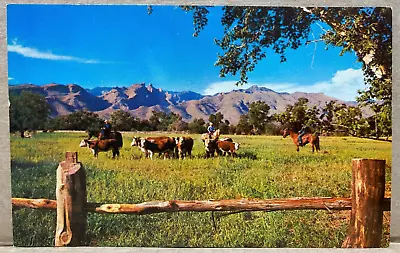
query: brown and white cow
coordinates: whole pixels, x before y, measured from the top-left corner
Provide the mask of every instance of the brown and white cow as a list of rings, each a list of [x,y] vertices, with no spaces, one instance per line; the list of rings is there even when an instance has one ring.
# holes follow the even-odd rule
[[[135,137],[137,136],[133,137],[131,144],[131,146],[136,146],[144,153],[146,158],[149,156],[149,152],[143,147],[142,148],[141,141],[143,140],[147,140],[151,142],[162,140],[165,140],[169,138],[170,137],[165,136],[147,137],[146,138],[142,137]],[[159,153],[159,158],[162,154],[163,153]]]
[[[172,157],[176,147],[176,143],[175,138],[172,138],[163,136],[161,137],[156,137],[140,138],[139,140],[134,138],[131,144],[131,146],[137,146],[144,152],[145,156],[146,157],[150,156],[150,159],[152,159],[154,153],[157,153],[164,154],[164,159],[170,156],[170,153],[172,153]]]
[[[237,157],[236,151],[239,149],[239,143],[228,141],[207,140],[206,140],[205,142],[206,152],[207,157],[214,156],[215,151],[218,155],[223,155],[229,154],[233,157]]]
[[[179,157],[183,159],[186,155],[187,153],[190,157],[191,156],[192,148],[193,150],[194,140],[190,137],[177,137],[179,138],[176,138],[177,153],[178,151],[177,157]]]

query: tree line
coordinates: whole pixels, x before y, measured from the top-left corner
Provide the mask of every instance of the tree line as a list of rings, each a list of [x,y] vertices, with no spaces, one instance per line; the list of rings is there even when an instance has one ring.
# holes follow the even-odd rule
[[[209,121],[217,121],[218,127],[231,133],[272,133],[277,126],[287,125],[297,129],[304,124],[310,124],[317,132],[333,132],[362,137],[372,137],[391,136],[392,132],[392,11],[389,7],[289,7],[223,6],[222,11],[221,24],[225,30],[221,38],[215,39],[215,43],[221,48],[222,52],[218,57],[215,65],[220,67],[220,77],[240,75],[239,84],[247,83],[249,73],[253,71],[258,63],[267,56],[267,49],[280,56],[280,63],[288,60],[286,56],[287,51],[312,43],[324,43],[327,49],[331,47],[341,48],[340,55],[351,53],[356,55],[357,61],[361,63],[366,85],[364,89],[359,91],[357,99],[359,105],[368,106],[373,112],[372,116],[364,118],[360,107],[329,102],[323,108],[309,107],[304,99],[300,99],[281,113],[273,115],[265,114],[267,107],[260,102],[252,105],[254,109],[241,116],[238,125],[229,124],[221,115],[210,116]],[[174,114],[156,113],[152,120],[143,121],[133,118],[128,125],[137,130],[186,129],[191,132],[204,132],[206,121],[195,118],[191,123],[187,123]],[[37,109],[40,115],[45,114],[45,106],[17,108],[24,101],[15,97],[10,97],[11,106],[10,113],[10,130],[22,132],[26,129],[52,123],[47,120],[42,121],[43,118],[35,117]],[[210,7],[202,6],[182,6],[183,11],[193,12],[194,36],[198,37],[202,30],[207,26]],[[315,24],[321,26],[320,21],[329,27],[321,28],[322,32],[319,37],[315,37],[311,26]],[[36,98],[28,103],[33,104],[42,99]],[[63,126],[59,119],[60,128],[73,126]],[[120,124],[115,120],[115,127]],[[308,40],[312,34],[313,40]],[[89,112],[75,112],[85,114]],[[66,115],[61,117],[75,117]],[[50,120],[57,122],[57,118]],[[149,6],[149,14],[152,12]],[[125,115],[122,111],[119,115]]]
[[[380,113],[364,118],[361,106],[351,106],[333,101],[328,102],[322,107],[310,106],[307,98],[299,98],[296,103],[287,106],[284,112],[271,114],[269,105],[262,101],[257,101],[250,104],[248,112],[240,116],[238,123],[233,124],[227,120],[221,112],[209,115],[207,123],[204,119],[198,118],[194,119],[190,122],[183,121],[182,116],[172,112],[153,111],[150,119],[142,119],[132,116],[128,111],[118,110],[110,114],[109,119],[114,129],[120,131],[182,131],[192,133],[206,133],[208,123],[212,122],[215,128],[220,130],[224,134],[256,134],[279,135],[283,128],[291,128],[298,131],[302,126],[307,125],[312,132],[321,133],[347,135],[372,138],[389,137],[393,133],[390,119],[384,119]],[[52,118],[50,116],[50,108],[43,96],[23,90],[19,95],[10,93],[10,132],[19,132],[22,138],[24,135],[24,131],[41,129],[46,130],[100,130],[104,120],[98,114],[85,110],[81,110]]]

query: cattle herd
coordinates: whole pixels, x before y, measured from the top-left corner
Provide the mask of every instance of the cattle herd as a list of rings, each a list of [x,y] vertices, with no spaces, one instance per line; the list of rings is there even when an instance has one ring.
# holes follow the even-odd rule
[[[133,137],[131,144],[131,146],[137,146],[143,153],[146,158],[154,159],[153,158],[154,153],[158,153],[161,157],[163,154],[164,158],[179,158],[183,159],[188,156],[191,157],[194,144],[193,138],[187,136],[183,137],[178,137],[158,136],[156,137]],[[235,142],[230,138],[219,139],[219,131],[217,130],[213,135],[203,134],[201,138],[205,148],[205,157],[214,157],[216,153],[218,156],[225,155],[230,155],[233,157],[237,157],[236,151],[239,149],[239,143]],[[122,135],[118,132],[113,132],[110,139],[103,139],[91,140],[90,137],[81,141],[80,147],[88,147],[92,152],[95,157],[97,157],[99,152],[112,151],[114,157],[119,155],[119,150],[122,146]]]

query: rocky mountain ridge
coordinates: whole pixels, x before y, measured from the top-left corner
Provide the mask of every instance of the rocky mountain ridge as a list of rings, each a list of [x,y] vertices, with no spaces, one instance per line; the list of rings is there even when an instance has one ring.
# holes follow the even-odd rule
[[[340,102],[344,102],[332,97],[327,96],[322,93],[306,93],[302,92],[286,93],[279,93],[264,87],[253,86],[247,89],[240,89],[206,96],[190,91],[177,92],[173,91],[165,91],[150,84],[148,86],[144,83],[134,84],[128,87],[99,87],[92,89],[86,89],[76,84],[68,84],[66,85],[54,83],[40,86],[29,84],[9,86],[10,92],[19,92],[26,90],[44,95],[51,108],[51,116],[64,115],[79,110],[86,109],[90,111],[98,113],[101,117],[108,118],[111,113],[119,109],[129,111],[132,115],[142,119],[151,117],[153,110],[176,113],[182,116],[183,120],[187,121],[191,121],[196,118],[201,118],[207,120],[210,114],[214,114],[220,112],[233,124],[237,123],[241,115],[247,113],[251,103],[261,100],[269,104],[271,108],[270,113],[283,112],[287,105],[295,103],[300,97],[304,97],[308,99],[310,105],[324,106],[326,102],[333,100]],[[346,102],[348,104],[354,105],[354,102]]]

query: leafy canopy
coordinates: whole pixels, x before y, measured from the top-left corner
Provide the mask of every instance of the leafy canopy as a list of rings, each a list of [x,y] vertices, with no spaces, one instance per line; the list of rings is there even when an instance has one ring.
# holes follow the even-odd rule
[[[268,49],[279,55],[281,63],[287,60],[286,55],[287,49],[296,49],[305,44],[322,42],[326,44],[326,48],[332,46],[342,48],[340,56],[347,52],[354,53],[358,61],[362,63],[362,68],[366,85],[365,89],[359,92],[357,100],[361,105],[369,105],[375,113],[375,124],[380,127],[380,131],[387,134],[391,134],[392,114],[392,8],[378,7],[288,7],[224,6],[221,21],[224,31],[223,37],[215,40],[216,44],[222,49],[222,53],[218,55],[215,65],[220,67],[220,77],[241,75],[237,85],[245,84],[248,80],[248,73],[253,71],[259,61],[265,58]],[[182,7],[182,9],[193,12],[195,36],[199,35],[200,31],[206,27],[208,21],[207,16],[211,7],[199,6]],[[308,41],[310,34],[314,36],[310,27],[314,24],[319,25],[324,32],[321,36],[312,41]],[[321,22],[329,26],[328,30],[322,27]]]
[[[39,129],[44,128],[49,116],[50,109],[46,101],[45,97],[28,91],[22,91],[19,95],[11,93],[9,98],[10,102],[10,132],[19,131],[22,137],[25,130],[35,130]]]

